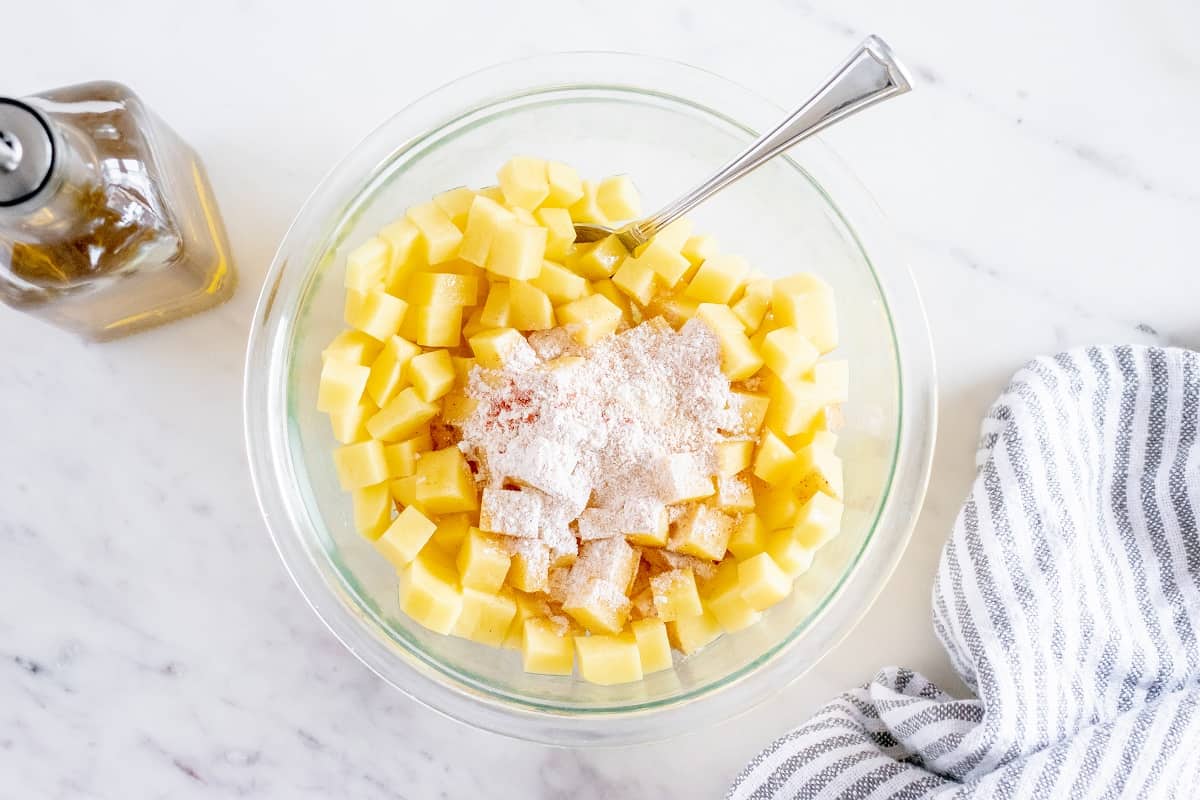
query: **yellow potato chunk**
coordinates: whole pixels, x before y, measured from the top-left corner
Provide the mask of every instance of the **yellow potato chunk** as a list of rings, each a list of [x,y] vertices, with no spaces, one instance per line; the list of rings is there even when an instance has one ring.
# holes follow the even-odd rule
[[[601,295],[614,304],[621,312],[620,322],[632,326],[632,308],[628,297],[609,279],[603,279],[593,282],[591,287],[593,292]]]
[[[435,350],[415,356],[408,363],[407,372],[408,378],[420,398],[426,402],[432,402],[442,397],[453,387],[455,380],[454,368],[449,353],[445,350]]]
[[[750,377],[762,366],[762,358],[754,349],[745,334],[740,321],[727,306],[721,304],[701,303],[697,311],[697,317],[706,323],[717,337],[721,354],[721,369],[730,380],[740,380]]]
[[[599,205],[597,197],[597,186],[592,182],[585,179],[582,183],[582,196],[568,208],[574,222],[590,223],[607,226],[612,224]]]
[[[738,582],[740,595],[750,607],[758,611],[762,611],[788,596],[792,589],[793,579],[779,567],[768,553],[763,552],[738,563]]]
[[[408,306],[406,302],[383,291],[373,289],[365,292],[347,290],[345,305],[345,320],[351,327],[362,331],[380,341],[385,341],[398,332]]]
[[[656,574],[650,579],[654,608],[658,619],[667,622],[686,617],[696,616],[704,613],[694,575],[691,569],[672,569]]]
[[[671,668],[673,664],[669,639],[664,621],[650,618],[633,621],[630,625],[639,653],[642,670],[647,674]]]
[[[399,602],[401,610],[427,629],[445,635],[452,631],[462,611],[463,599],[454,566],[446,555],[435,548],[424,548],[400,576]]]
[[[382,288],[390,261],[391,248],[387,241],[376,235],[347,254],[344,284],[346,288],[361,292]]]
[[[416,475],[416,463],[420,454],[432,449],[432,442],[428,429],[413,437],[397,443],[387,445],[383,447],[389,478],[401,478]]]
[[[678,293],[664,294],[660,293],[655,295],[647,305],[644,317],[662,316],[666,321],[674,327],[679,328],[688,320],[695,316],[699,303]]]
[[[787,445],[775,435],[772,431],[768,430],[762,434],[755,455],[753,465],[753,474],[767,483],[774,485],[783,483],[789,476],[795,465],[795,455]]]
[[[515,224],[516,220],[512,212],[498,202],[481,192],[473,200],[469,211],[461,245],[459,249],[459,258],[482,268],[486,264],[493,240],[500,229]]]
[[[405,217],[384,227],[378,235],[390,245],[390,258],[385,280],[385,289],[393,295],[400,296],[405,292],[411,275],[426,265],[424,257],[419,246],[421,242],[420,232],[414,224]]]
[[[452,556],[457,556],[463,542],[472,526],[472,515],[467,512],[444,515],[436,519],[436,528],[430,539],[430,543]]]
[[[412,386],[401,391],[366,423],[367,429],[374,438],[389,442],[396,442],[409,437],[438,413],[437,404],[423,401]]]
[[[703,303],[716,303],[727,304],[742,287],[749,270],[748,264],[741,257],[730,255],[716,255],[703,261],[685,291],[685,295]]]
[[[550,260],[559,260],[566,256],[571,250],[575,240],[574,225],[566,208],[539,208],[534,215],[536,223],[547,229],[547,243],[545,253],[546,258]]]
[[[468,339],[473,336],[487,329],[487,326],[482,321],[483,312],[481,307],[473,310],[470,316],[462,327],[461,336]]]
[[[526,225],[514,220],[510,223],[502,225],[496,230],[489,249],[485,266],[489,273],[514,280],[530,280],[539,274],[545,255],[549,232],[543,227]]]
[[[793,524],[800,507],[799,503],[791,487],[780,486],[771,488],[760,494],[756,493],[756,512],[760,517],[767,530],[773,530]]]
[[[434,515],[478,510],[478,499],[473,475],[461,451],[455,445],[423,454],[417,464],[416,499],[421,508]]]
[[[461,614],[452,632],[455,635],[495,647],[501,646],[508,630],[516,615],[516,604],[510,591],[498,593],[485,592],[465,585],[462,590],[463,605]]]
[[[366,429],[365,421],[379,409],[369,400],[363,400],[351,408],[337,410],[329,412],[331,427],[334,437],[339,443],[348,444],[359,442],[369,438],[369,433]]]
[[[812,564],[815,554],[815,550],[807,547],[800,543],[790,528],[772,532],[768,537],[765,551],[786,575],[793,579],[807,571]]]
[[[416,329],[415,338],[417,343],[426,347],[453,347],[458,345],[462,327],[462,306],[415,306]]]
[[[446,273],[423,272],[412,275],[406,294],[409,303],[416,305],[435,306],[474,306],[478,300],[479,281],[475,276]]]
[[[713,561],[717,561],[724,558],[732,532],[733,520],[727,514],[703,504],[696,504],[677,523],[668,540],[667,550]]]
[[[489,328],[503,328],[511,325],[511,309],[509,283],[493,283],[490,287],[488,295],[482,310],[480,320],[482,324]]]
[[[722,631],[720,624],[710,610],[706,610],[701,615],[679,619],[666,624],[669,639],[675,648],[688,655],[698,651],[721,635]]]
[[[630,544],[645,546],[661,547],[666,545],[669,529],[668,517],[666,507],[660,503],[652,501],[635,501],[629,500],[623,505],[618,518],[622,531]]]
[[[800,332],[795,326],[785,326],[768,332],[764,338],[760,352],[767,367],[771,369],[780,380],[787,381],[798,379],[815,365],[819,356],[817,349]]]
[[[605,217],[610,220],[631,220],[641,215],[641,205],[637,190],[628,175],[616,175],[602,179],[596,189],[596,203]]]
[[[666,504],[680,503],[710,497],[716,490],[711,476],[698,456],[693,453],[679,453],[661,457],[655,464],[654,472],[658,479],[658,497]]]
[[[566,624],[559,624],[547,618],[531,618],[524,621],[522,640],[523,667],[526,672],[541,674],[560,675],[569,675],[573,672],[574,654],[573,639],[568,637],[569,630]]]
[[[529,283],[545,293],[552,303],[561,304],[582,298],[588,294],[589,289],[587,280],[560,264],[550,260],[543,262],[541,271],[538,276]]]
[[[466,187],[458,187],[438,194],[432,200],[461,232],[465,227],[469,211],[476,195],[474,191]]]
[[[559,306],[554,310],[558,324],[564,327],[580,345],[589,346],[604,337],[614,333],[622,318],[621,309],[615,304],[603,295],[598,293]]]
[[[663,233],[647,244],[637,257],[645,266],[656,274],[667,289],[674,288],[684,276],[690,267],[690,262],[679,252],[678,248],[672,246],[669,239],[664,239]]]
[[[526,592],[538,592],[546,590],[550,565],[549,547],[537,541],[525,540],[512,554],[510,568],[507,580],[512,587]]]
[[[837,319],[832,291],[822,282],[810,276],[796,276],[775,282],[771,304],[771,309],[777,321],[782,325],[795,326],[823,354],[835,348],[838,342]],[[797,290],[796,278],[810,279],[815,281]]]
[[[612,276],[612,282],[626,294],[643,306],[648,304],[658,290],[657,274],[638,258],[632,257],[626,259]]]
[[[796,454],[796,463],[792,473],[792,482],[801,497],[810,497],[819,491],[840,500],[844,494],[842,462],[829,446],[821,444],[815,441],[799,449]]]
[[[559,162],[549,161],[547,165],[547,177],[549,188],[549,193],[544,205],[567,209],[583,197],[583,184],[576,170],[568,165]]]
[[[814,382],[806,380],[796,380],[785,382],[774,380],[770,385],[771,403],[766,416],[766,422],[770,427],[786,436],[793,436],[802,432],[809,428],[825,405],[822,391]]]
[[[745,559],[765,551],[767,540],[766,530],[760,517],[755,513],[748,513],[741,516],[735,524],[727,546],[728,550],[738,559]]]
[[[367,539],[375,540],[388,528],[393,508],[387,482],[357,489],[352,492],[352,509],[356,530]]]
[[[573,637],[579,659],[580,673],[584,680],[601,685],[611,685],[641,680],[643,673],[639,648],[633,636],[594,635]]]
[[[369,367],[347,361],[331,358],[324,361],[319,381],[317,407],[319,411],[328,412],[348,410],[358,405],[363,396],[370,373]]]
[[[405,567],[414,560],[433,534],[436,526],[426,516],[413,506],[408,506],[391,523],[383,535],[374,541],[376,549],[399,570]]]
[[[449,260],[456,255],[463,238],[463,234],[442,209],[432,201],[408,209],[406,216],[419,229],[424,246],[427,263],[433,265]]]
[[[772,291],[772,283],[770,279],[763,278],[749,281],[741,298],[730,307],[741,322],[747,335],[752,335],[760,328],[769,308]]]
[[[761,612],[751,607],[741,595],[738,579],[738,563],[728,559],[719,566],[713,579],[709,581],[703,602],[706,608],[716,619],[720,626],[725,632],[732,633],[745,628],[761,620]]]
[[[576,255],[566,264],[572,271],[586,279],[596,281],[612,276],[629,254],[616,235],[611,235],[595,243],[576,248]]]
[[[402,389],[406,386],[405,370],[411,359],[422,351],[417,345],[399,336],[393,336],[388,339],[380,353],[371,364],[369,377],[365,389],[378,407],[386,405]]]
[[[468,382],[469,376],[472,369],[477,363],[473,357],[461,356],[451,356],[452,363],[455,373],[455,385],[459,388],[465,388]]]
[[[460,391],[452,391],[443,398],[442,405],[442,421],[448,425],[455,426],[462,426],[475,411],[478,406],[478,401],[473,398],[467,396]]]
[[[479,366],[488,369],[499,369],[511,361],[519,354],[530,349],[525,337],[518,331],[512,328],[502,328],[483,332],[470,338],[468,342]]]
[[[388,484],[389,493],[393,499],[399,503],[402,508],[415,507],[422,511],[416,497],[417,476],[414,474],[410,476],[390,480]]]
[[[754,449],[754,443],[749,440],[731,440],[716,443],[714,446],[718,475],[730,477],[750,467]]]
[[[719,475],[716,480],[717,487],[716,498],[716,506],[721,510],[732,513],[753,510],[755,506],[755,501],[751,487],[747,480],[739,476],[728,477]]]
[[[517,156],[505,163],[497,173],[499,184],[507,205],[533,211],[549,197],[549,187],[546,162],[541,159],[522,156]]]
[[[509,285],[511,310],[511,324],[519,330],[545,330],[554,327],[554,309],[549,297],[542,290],[523,280],[512,280]]]
[[[349,491],[384,482],[389,477],[382,443],[374,439],[363,442],[344,446],[335,450],[333,456],[340,483],[344,490]]]
[[[620,633],[628,617],[631,605],[629,599],[619,587],[608,581],[600,578],[589,578],[572,586],[568,592],[562,607],[564,612],[573,618],[590,632],[614,634]]]
[[[732,391],[733,401],[731,407],[736,413],[740,424],[732,433],[740,435],[752,435],[757,433],[761,428],[769,408],[770,398],[766,395],[748,392]]]
[[[485,592],[494,593],[500,590],[510,566],[510,557],[497,538],[474,527],[470,527],[457,556],[457,565],[462,584]]]
[[[819,491],[811,497],[800,509],[795,519],[794,536],[801,545],[814,550],[820,547],[836,536],[840,529],[844,506],[842,502]]]
[[[705,260],[716,255],[718,250],[716,239],[709,235],[694,235],[688,237],[680,249],[681,254],[685,256],[691,264],[697,267]]]
[[[323,362],[329,360],[339,360],[361,365],[370,365],[382,348],[381,342],[359,330],[346,330],[337,335],[322,352],[321,356]]]

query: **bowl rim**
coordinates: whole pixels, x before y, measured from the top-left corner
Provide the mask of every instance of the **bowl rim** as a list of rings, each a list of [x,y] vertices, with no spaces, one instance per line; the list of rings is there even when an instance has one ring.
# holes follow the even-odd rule
[[[875,601],[905,551],[927,489],[936,435],[937,403],[932,344],[920,294],[880,209],[841,159],[815,137],[805,143],[804,168],[822,192],[820,173],[827,171],[855,191],[829,205],[841,214],[875,276],[895,337],[900,401],[899,431],[887,490],[864,544],[806,629],[817,626],[857,583],[856,606],[818,640],[817,656],[802,666],[786,656],[798,635],[739,669],[734,676],[653,706],[601,711],[589,714],[507,703],[468,684],[454,683],[409,653],[403,660],[366,631],[364,610],[354,606],[326,578],[303,543],[284,488],[297,485],[288,460],[275,459],[286,425],[271,425],[287,398],[272,395],[288,381],[275,373],[286,359],[272,358],[290,327],[286,314],[297,310],[277,302],[297,239],[329,240],[328,230],[313,236],[311,224],[334,215],[316,212],[320,205],[336,206],[337,197],[324,197],[339,177],[350,171],[362,177],[376,176],[390,153],[406,150],[409,143],[392,138],[391,126],[407,116],[433,117],[433,126],[411,123],[426,136],[445,126],[453,116],[514,96],[511,90],[497,90],[491,80],[502,73],[539,74],[656,75],[669,71],[676,84],[722,84],[724,92],[735,91],[762,108],[783,115],[783,110],[751,91],[711,71],[676,61],[628,53],[582,51],[531,56],[485,67],[434,89],[397,111],[352,148],[317,184],[286,231],[266,276],[252,322],[245,365],[244,418],[247,453],[256,496],[275,548],[302,596],[334,636],[379,677],[427,707],[477,727],[528,740],[561,745],[607,745],[651,741],[731,717],[758,704],[812,667],[857,625]],[[599,81],[695,103],[694,98],[630,83]],[[543,90],[593,86],[596,81],[569,80],[536,87]],[[878,534],[885,524],[893,531],[886,554]],[[908,505],[899,508],[898,480],[907,484]],[[885,289],[878,253],[887,252],[888,285]],[[278,463],[288,463],[290,483],[282,482]],[[444,108],[446,95],[461,95]],[[303,272],[313,265],[307,261],[296,267]],[[865,571],[868,554],[878,555]],[[474,103],[453,102],[475,96]],[[748,130],[743,121],[728,118]]]

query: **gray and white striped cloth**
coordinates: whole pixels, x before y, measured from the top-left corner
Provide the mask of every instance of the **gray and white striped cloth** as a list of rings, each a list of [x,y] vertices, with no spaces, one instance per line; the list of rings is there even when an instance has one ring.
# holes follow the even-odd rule
[[[955,699],[909,669],[884,668],[867,687],[846,693],[756,757],[737,778],[728,798],[853,798],[857,800],[951,798],[1200,798],[1200,543],[1196,515],[1200,508],[1200,446],[1196,439],[1200,404],[1200,354],[1174,349],[1120,347],[1079,350],[1033,361],[1017,374],[982,425],[977,477],[942,556],[933,593],[934,626],[957,672],[978,699]]]

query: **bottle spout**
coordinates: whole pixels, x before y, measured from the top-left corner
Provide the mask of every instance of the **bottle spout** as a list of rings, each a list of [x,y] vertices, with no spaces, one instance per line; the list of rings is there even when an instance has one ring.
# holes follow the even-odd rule
[[[20,140],[15,133],[0,129],[0,171],[8,173],[14,172],[20,165],[23,153],[23,148]]]

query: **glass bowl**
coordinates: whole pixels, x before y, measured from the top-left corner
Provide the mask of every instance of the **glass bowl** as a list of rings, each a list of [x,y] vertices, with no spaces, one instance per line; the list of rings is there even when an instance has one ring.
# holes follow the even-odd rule
[[[535,57],[490,68],[449,84],[400,111],[362,142],[315,190],[285,236],[263,287],[249,343],[245,392],[246,437],[252,473],[261,508],[279,553],[307,601],[341,642],[380,677],[422,703],[470,725],[525,739],[561,745],[626,744],[665,738],[730,716],[763,700],[814,665],[864,615],[893,569],[909,538],[924,495],[931,463],[936,414],[932,352],[918,291],[876,206],[847,169],[820,143],[811,139],[721,193],[691,215],[696,227],[771,276],[805,270],[820,273],[836,290],[842,340],[838,353],[851,363],[852,385],[839,450],[844,459],[847,506],[842,535],[823,548],[792,594],[755,624],[637,683],[608,687],[522,672],[519,654],[428,632],[399,611],[394,571],[353,528],[349,497],[339,488],[330,453],[336,445],[325,417],[315,409],[321,350],[342,327],[342,257],[409,206],[453,186],[493,184],[497,167],[515,153],[569,162],[587,177],[628,172],[651,208],[693,186],[780,118],[782,110],[735,83],[689,66],[635,55],[576,53]]]

